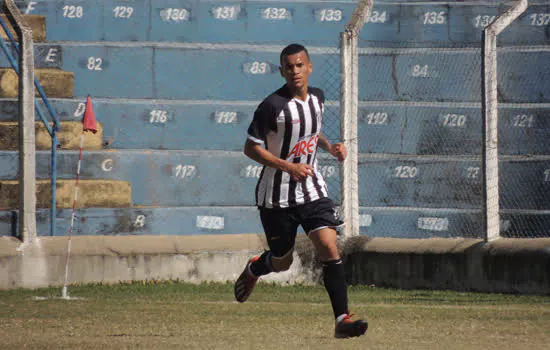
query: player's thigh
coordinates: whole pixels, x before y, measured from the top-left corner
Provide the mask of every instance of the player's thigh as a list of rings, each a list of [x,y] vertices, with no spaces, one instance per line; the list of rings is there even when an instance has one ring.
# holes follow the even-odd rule
[[[337,245],[337,233],[335,229],[331,227],[326,227],[310,232],[308,236],[312,242],[318,254],[320,260],[323,261],[337,260],[341,258],[339,252]]]
[[[344,224],[338,216],[333,202],[328,198],[323,198],[307,204],[301,207],[299,212],[300,218],[300,222],[304,230],[312,241],[318,253],[321,260],[325,261],[339,258],[337,246],[337,229]]]
[[[276,258],[281,258],[287,256],[287,253],[291,252],[295,244],[297,229],[299,224],[292,210],[288,209],[268,209],[260,208],[260,217],[265,232],[267,243],[270,249],[272,256]]]
[[[338,216],[334,203],[328,198],[323,198],[306,204],[299,207],[298,209],[299,221],[308,236],[311,232],[325,228],[331,228],[336,229],[344,225],[344,222]]]

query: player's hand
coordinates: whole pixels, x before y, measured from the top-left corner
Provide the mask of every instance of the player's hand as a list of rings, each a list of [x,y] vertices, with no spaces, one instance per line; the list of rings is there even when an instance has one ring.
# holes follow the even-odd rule
[[[297,181],[301,181],[305,180],[308,176],[313,176],[314,171],[313,167],[307,164],[298,163],[298,164],[293,163],[289,163],[288,172],[292,180]]]
[[[342,143],[334,143],[336,144],[332,144],[330,153],[336,158],[340,161],[344,161],[346,159],[347,155],[347,147]]]

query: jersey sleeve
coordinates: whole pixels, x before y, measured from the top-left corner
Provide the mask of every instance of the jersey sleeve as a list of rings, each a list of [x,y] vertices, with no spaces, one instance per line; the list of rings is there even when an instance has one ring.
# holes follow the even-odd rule
[[[324,105],[325,101],[324,91],[318,88],[311,88],[310,90],[312,94],[313,94],[318,98],[320,103]]]
[[[320,102],[324,107],[325,99],[325,98],[323,90],[319,89],[318,90],[318,96],[320,100]]]
[[[253,142],[262,144],[265,143],[267,133],[270,131],[276,131],[276,116],[273,107],[268,103],[262,102],[255,111],[253,119],[248,129],[248,139],[252,140]]]

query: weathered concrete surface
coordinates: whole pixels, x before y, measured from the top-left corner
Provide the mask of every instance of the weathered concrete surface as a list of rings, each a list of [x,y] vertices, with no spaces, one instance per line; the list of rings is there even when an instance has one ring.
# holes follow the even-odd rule
[[[428,239],[422,240],[355,237],[340,245],[346,264],[347,279],[350,284],[367,284],[408,289],[419,288],[515,293],[550,294],[550,239],[502,240],[486,244],[479,240],[463,239]],[[263,235],[255,234],[234,235],[164,236],[92,236],[73,237],[70,273],[70,283],[109,282],[155,279],[177,279],[191,282],[212,281],[232,281],[237,278],[246,262],[252,255],[260,253],[266,246]],[[21,287],[30,288],[63,284],[67,243],[67,237],[40,238],[25,247],[16,238],[0,237],[0,289]],[[264,280],[286,283],[319,283],[321,271],[310,242],[303,235],[299,235],[294,255],[294,263],[291,269],[285,273],[268,275]]]
[[[357,237],[346,241],[346,268],[348,280],[351,284],[365,284],[408,289],[418,288],[511,293],[550,294],[550,238],[530,239],[503,239],[488,243],[473,239],[430,239],[418,240]]]
[[[79,180],[78,193],[77,208],[104,207],[118,208],[131,206],[131,186],[129,182],[116,180]],[[19,182],[16,180],[2,180],[0,183],[0,207],[5,208],[19,208]],[[56,196],[58,208],[73,208],[75,180],[70,180],[57,180],[56,185],[57,185]],[[48,208],[51,204],[51,191],[50,180],[36,180],[37,208]]]
[[[82,133],[82,122],[61,122],[61,128],[57,135],[59,143],[59,149],[68,150],[78,150],[80,146],[80,141]],[[0,122],[0,149],[5,150],[17,150],[19,147],[18,143],[19,135],[19,122]],[[96,133],[86,132],[84,138],[84,150],[98,150],[102,148],[103,128],[102,123],[97,123],[98,129]],[[36,143],[36,149],[41,150],[51,149],[51,137],[43,123],[41,121],[35,123]]]
[[[135,280],[168,279],[183,280],[190,282],[235,280],[250,257],[263,251],[265,244],[259,234],[242,234],[240,235],[165,236],[83,237],[73,237],[69,279],[71,283],[112,282]],[[20,287],[33,288],[64,284],[64,277],[68,238],[64,237],[55,237],[41,238],[28,245],[21,245],[16,238],[0,237],[0,288],[4,289]],[[284,273],[270,275],[264,280],[284,283],[307,283],[315,278],[311,273],[301,274],[304,269],[298,257],[292,269]]]
[[[30,26],[32,30],[32,34],[33,42],[44,42],[46,39],[46,25],[45,16],[37,15],[23,15],[24,21]],[[4,21],[7,25],[13,37],[17,39],[18,37],[7,17],[5,14],[0,14],[0,16]],[[8,37],[3,29],[0,31],[3,39],[8,41]]]
[[[40,83],[46,95],[50,98],[73,98],[74,80],[74,74],[75,73],[54,68],[39,68],[35,70],[35,76]],[[18,96],[18,77],[13,69],[1,68],[0,71],[0,97],[9,98],[14,98]],[[39,96],[38,91],[34,95]]]

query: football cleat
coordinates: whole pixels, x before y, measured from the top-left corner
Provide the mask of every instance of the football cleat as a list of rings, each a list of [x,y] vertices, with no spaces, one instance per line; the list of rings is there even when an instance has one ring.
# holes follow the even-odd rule
[[[248,261],[243,271],[235,283],[234,288],[234,294],[237,301],[241,303],[246,301],[251,294],[259,278],[253,275],[250,271],[250,264],[258,260],[260,256],[255,256]]]
[[[335,328],[335,338],[343,339],[353,337],[358,337],[364,334],[368,328],[368,323],[363,320],[358,320],[354,321],[350,319],[354,314],[348,314],[340,321],[336,323]]]

